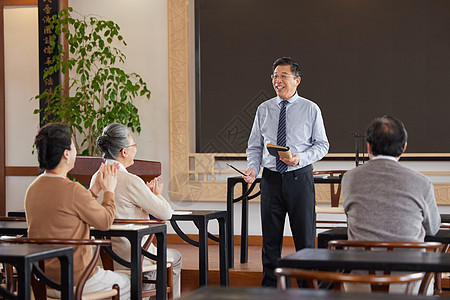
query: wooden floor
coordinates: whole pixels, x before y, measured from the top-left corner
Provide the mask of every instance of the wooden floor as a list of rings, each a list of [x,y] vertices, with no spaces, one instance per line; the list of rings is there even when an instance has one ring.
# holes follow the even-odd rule
[[[234,246],[234,268],[229,269],[229,278],[230,286],[249,286],[260,287],[262,278],[261,250],[261,246],[248,246],[248,262],[243,264],[240,263],[240,246]],[[168,244],[168,248],[174,248],[181,252],[183,257],[182,278],[182,293],[198,288],[198,280],[199,276],[198,265],[198,248],[187,244]],[[219,285],[219,245],[209,245],[208,249],[209,253],[209,285]],[[282,256],[296,252],[293,246],[284,246]]]

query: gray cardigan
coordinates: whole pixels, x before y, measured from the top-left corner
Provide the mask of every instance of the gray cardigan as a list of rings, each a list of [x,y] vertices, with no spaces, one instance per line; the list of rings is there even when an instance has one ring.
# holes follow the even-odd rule
[[[435,235],[439,229],[440,219],[435,199],[433,185],[427,177],[402,165],[395,161],[387,159],[372,160],[345,173],[342,182],[343,203],[348,223],[348,236],[350,240],[407,241],[424,241],[425,235]]]

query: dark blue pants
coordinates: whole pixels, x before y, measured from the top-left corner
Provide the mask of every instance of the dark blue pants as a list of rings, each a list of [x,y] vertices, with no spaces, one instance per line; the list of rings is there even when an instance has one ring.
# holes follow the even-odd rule
[[[263,275],[262,286],[277,286],[277,279],[273,272],[277,266],[277,262],[281,255],[284,228],[286,213],[288,214],[290,224],[296,250],[297,251],[304,248],[313,248],[315,235],[315,193],[314,182],[312,172],[312,164],[305,167],[294,171],[281,174],[264,168],[260,185],[261,191],[261,215],[263,240],[262,253]]]

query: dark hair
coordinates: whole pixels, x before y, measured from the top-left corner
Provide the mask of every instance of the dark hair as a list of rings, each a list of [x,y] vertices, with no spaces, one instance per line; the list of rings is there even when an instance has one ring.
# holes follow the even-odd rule
[[[65,124],[61,123],[50,123],[40,128],[35,138],[34,144],[37,150],[38,156],[39,167],[46,170],[52,170],[56,168],[60,162],[62,157],[65,150],[71,150],[71,135],[69,127]]]
[[[107,126],[103,129],[102,135],[97,138],[97,148],[102,152],[105,159],[115,159],[118,157],[121,150],[129,146],[128,136],[130,135],[129,129],[124,125],[116,123],[112,123]]]
[[[402,122],[394,117],[388,116],[387,115],[374,119],[367,129],[366,134],[366,140],[370,145],[373,156],[384,155],[398,157],[403,153],[405,145],[407,141],[407,132]]]
[[[274,63],[273,64],[272,71],[274,72],[277,66],[282,65],[289,65],[293,74],[298,77],[302,76],[301,75],[301,71],[300,68],[298,64],[293,58],[289,57],[283,57],[276,59]]]

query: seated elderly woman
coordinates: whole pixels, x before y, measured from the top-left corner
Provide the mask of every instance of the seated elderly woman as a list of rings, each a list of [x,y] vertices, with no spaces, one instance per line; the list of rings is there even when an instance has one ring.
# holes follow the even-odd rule
[[[76,151],[68,126],[60,123],[51,123],[41,128],[35,139],[35,145],[38,156],[39,166],[46,171],[36,178],[28,188],[25,198],[25,207],[28,226],[28,234],[30,238],[50,238],[63,239],[68,237],[76,239],[90,239],[90,225],[102,230],[108,230],[113,223],[115,210],[114,193],[117,182],[117,165],[101,166],[96,180],[88,190],[79,183],[68,180],[67,173],[74,167],[76,156]],[[116,283],[120,286],[120,299],[130,299],[130,280],[128,276],[110,271],[97,267],[92,272],[83,290],[84,294],[108,290]],[[74,246],[73,262],[74,282],[76,284],[92,257],[89,246]],[[60,267],[58,259],[51,259],[46,264],[45,270],[51,278],[59,281]],[[96,196],[103,190],[103,200],[101,204],[97,203]],[[48,289],[49,296],[56,296],[56,291]]]
[[[157,219],[166,220],[171,219],[172,213],[172,209],[169,203],[161,194],[163,189],[163,185],[159,183],[160,177],[154,179],[146,184],[140,177],[128,172],[126,168],[132,165],[137,151],[137,146],[127,127],[121,124],[113,123],[104,128],[102,135],[97,140],[97,147],[102,152],[107,164],[118,162],[119,164],[118,180],[115,195],[116,210],[115,217],[126,219],[149,219],[149,213]],[[180,279],[182,260],[180,252],[174,249],[167,249],[167,260],[173,264],[174,286],[174,298],[180,297]],[[129,249],[130,245],[127,238],[112,238],[113,247],[118,254],[123,257],[129,259]],[[156,279],[156,271],[150,271],[143,275],[149,279]],[[144,261],[144,266],[154,264],[147,257]],[[152,244],[149,250],[151,253],[156,254],[156,247]],[[115,269],[124,269],[122,265],[115,263]],[[91,184],[97,181],[95,173],[91,180]]]

